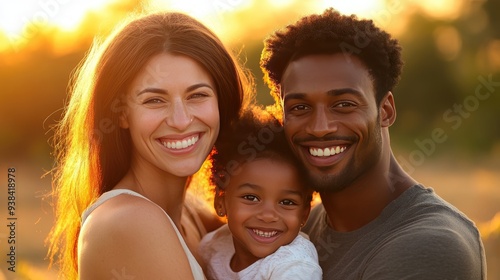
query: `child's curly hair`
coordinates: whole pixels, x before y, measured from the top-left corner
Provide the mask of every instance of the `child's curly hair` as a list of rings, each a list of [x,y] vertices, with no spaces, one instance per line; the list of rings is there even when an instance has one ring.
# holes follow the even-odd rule
[[[300,161],[294,155],[287,142],[282,125],[279,120],[271,111],[256,106],[244,112],[239,120],[232,125],[231,132],[224,137],[220,138],[215,148],[210,157],[212,163],[210,180],[213,186],[217,188],[224,189],[225,185],[229,182],[231,176],[235,174],[241,165],[256,159],[265,158],[290,163],[296,167],[299,174],[299,178],[304,179],[302,183],[306,186],[305,176],[305,172]]]

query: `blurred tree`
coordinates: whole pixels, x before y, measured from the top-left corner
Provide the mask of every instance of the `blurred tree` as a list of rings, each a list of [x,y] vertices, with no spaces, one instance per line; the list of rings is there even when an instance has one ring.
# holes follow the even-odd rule
[[[495,65],[492,56],[500,55],[494,51],[500,51],[500,44],[497,37],[500,28],[498,19],[488,25],[490,17],[498,18],[500,9],[489,2],[481,3],[472,1],[467,3],[462,16],[454,20],[438,20],[416,13],[412,15],[405,33],[400,36],[405,64],[402,79],[395,91],[398,113],[398,120],[392,129],[395,141],[398,145],[407,149],[419,149],[415,142],[430,139],[433,129],[442,129],[447,137],[445,143],[434,143],[439,146],[438,152],[458,151],[473,154],[487,154],[499,146],[500,132],[497,109],[500,105],[500,63]],[[497,49],[492,51],[492,43]]]

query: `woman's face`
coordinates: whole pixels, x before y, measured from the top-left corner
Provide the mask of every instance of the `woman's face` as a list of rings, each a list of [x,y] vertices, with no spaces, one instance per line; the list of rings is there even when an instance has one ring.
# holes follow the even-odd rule
[[[132,159],[135,164],[145,164],[176,176],[182,177],[192,175],[197,171],[212,149],[218,135],[220,126],[217,93],[210,75],[198,62],[186,56],[167,53],[161,53],[151,58],[137,75],[131,85],[126,95],[126,108],[121,116],[121,127],[129,129],[133,145],[133,152]]]

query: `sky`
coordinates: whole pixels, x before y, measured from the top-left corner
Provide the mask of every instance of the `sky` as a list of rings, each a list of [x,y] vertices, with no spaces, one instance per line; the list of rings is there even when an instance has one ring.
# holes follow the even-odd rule
[[[263,24],[257,20],[263,20],[268,24],[272,24],[272,17],[274,12],[292,5],[300,6],[302,14],[322,11],[328,7],[333,7],[343,13],[348,14],[354,13],[361,17],[371,18],[383,25],[389,25],[390,17],[401,17],[403,10],[419,9],[431,16],[444,18],[458,16],[464,0],[315,0],[306,1],[292,0],[164,0],[146,0],[137,2],[136,6],[142,6],[156,10],[165,9],[185,12],[202,21],[223,37],[228,37],[241,30],[228,22],[227,18],[244,10],[254,9],[255,22],[250,18],[242,19],[239,23],[246,25]],[[121,5],[119,0],[24,0],[20,1],[0,1],[0,52],[23,49],[35,35],[46,32],[48,36],[55,40],[70,42],[74,37],[86,32],[92,33],[104,28],[106,24],[112,25],[116,22],[112,20],[116,13],[115,10]],[[93,28],[81,28],[85,21],[91,15],[100,20],[92,22]],[[69,42],[60,48],[72,48]]]

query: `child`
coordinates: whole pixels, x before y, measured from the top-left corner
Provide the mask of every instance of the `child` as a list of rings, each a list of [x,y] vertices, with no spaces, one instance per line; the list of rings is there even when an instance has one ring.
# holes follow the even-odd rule
[[[206,264],[206,275],[208,279],[321,279],[322,273],[318,260],[316,249],[305,234],[299,232],[306,221],[310,211],[311,193],[304,182],[304,176],[285,139],[283,129],[279,122],[269,113],[255,109],[246,113],[233,127],[232,136],[221,140],[216,147],[218,152],[212,155],[212,182],[215,186],[215,194],[214,206],[218,216],[227,218],[227,224],[208,234],[202,239],[199,249],[200,256]]]

